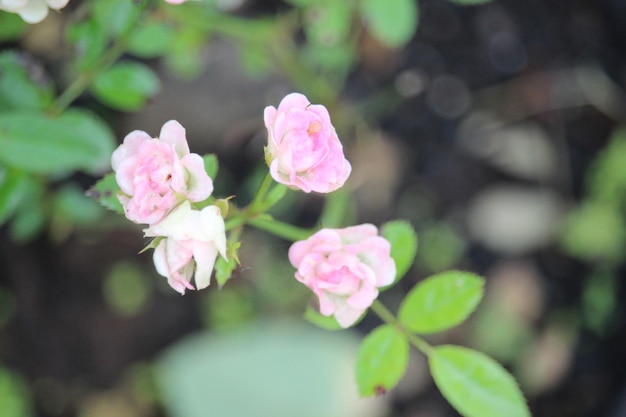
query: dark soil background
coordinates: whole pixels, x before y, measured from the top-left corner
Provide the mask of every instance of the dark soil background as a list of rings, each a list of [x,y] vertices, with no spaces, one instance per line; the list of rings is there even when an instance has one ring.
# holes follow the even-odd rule
[[[484,191],[497,186],[549,193],[559,200],[559,216],[535,219],[547,229],[557,229],[567,207],[574,207],[585,197],[585,177],[594,158],[605,148],[612,130],[626,119],[623,89],[626,83],[626,0],[501,0],[475,7],[460,7],[442,0],[420,0],[420,26],[415,37],[405,49],[391,52],[364,38],[358,66],[351,74],[342,97],[361,108],[380,138],[369,147],[347,141],[347,154],[354,157],[356,184],[372,184],[355,186],[359,222],[381,223],[392,218],[409,218],[421,236],[433,223],[448,225],[463,244],[463,251],[449,266],[483,274],[491,282],[520,270],[531,285],[503,291],[531,310],[526,323],[531,333],[525,360],[518,357],[507,362],[514,372],[534,360],[547,372],[542,378],[522,380],[534,417],[626,417],[626,312],[624,308],[624,267],[616,267],[615,304],[601,333],[580,325],[586,281],[596,265],[570,257],[558,243],[558,229],[546,240],[503,249],[483,234],[469,213],[476,213],[476,198]],[[37,416],[77,416],[86,395],[119,389],[132,364],[151,361],[165,347],[206,326],[204,293],[173,296],[152,269],[150,255],[136,255],[144,243],[139,230],[110,215],[94,227],[80,227],[59,243],[45,235],[23,246],[11,243],[6,228],[0,230],[0,311],[0,363],[24,377],[32,393]],[[287,82],[279,78],[249,81],[238,77],[226,43],[219,63],[210,64],[202,79],[193,84],[165,86],[166,91],[179,91],[181,99],[165,93],[147,111],[133,116],[113,115],[120,138],[134,127],[155,133],[166,118],[178,118],[188,127],[189,137],[210,136],[213,142],[197,145],[218,153],[227,179],[239,197],[249,191],[238,182],[260,165],[264,135],[260,113],[277,91],[289,90]],[[541,128],[553,153],[548,174],[510,169],[514,163],[498,163],[497,153],[477,154],[467,150],[462,138],[472,113],[485,110],[505,125],[530,122]],[[155,282],[141,310],[132,316],[120,316],[108,305],[102,286],[114,263],[132,262]],[[457,416],[430,384],[410,394],[390,395],[396,417]],[[216,116],[197,121],[176,106],[177,100],[193,101],[192,93],[203,97],[218,107],[237,108],[239,123],[234,127]],[[572,80],[578,68],[592,68],[613,83],[611,93],[597,102],[588,101]],[[392,305],[417,281],[434,271],[423,258],[404,282],[383,300]],[[565,327],[576,334],[555,347],[541,338],[560,314],[570,314]],[[307,197],[295,205],[301,213],[292,219],[303,224],[313,221],[321,203],[317,197]],[[253,16],[278,12],[286,7],[280,3],[256,1],[246,5],[240,13]],[[471,326],[447,339],[473,344]],[[129,415],[166,415],[158,403]],[[367,318],[356,329],[364,331],[377,322]],[[540,306],[533,308],[532,290],[539,290]],[[72,178],[87,188],[94,178]],[[513,160],[528,148],[510,148]],[[219,90],[220,86],[239,102],[232,103]],[[243,265],[255,264],[252,254]]]

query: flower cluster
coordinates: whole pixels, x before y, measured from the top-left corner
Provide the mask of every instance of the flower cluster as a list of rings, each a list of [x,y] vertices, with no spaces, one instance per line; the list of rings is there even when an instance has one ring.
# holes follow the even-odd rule
[[[37,23],[43,20],[48,14],[49,7],[51,9],[60,10],[68,4],[69,0],[0,0],[0,10],[4,10],[9,12],[18,13],[23,20],[29,23]]]
[[[201,289],[209,286],[212,269],[218,254],[226,258],[226,242],[224,221],[217,206],[209,206],[199,210],[193,209],[191,203],[203,201],[209,198],[213,190],[212,181],[205,171],[202,157],[189,151],[185,129],[176,121],[169,121],[162,126],[159,138],[152,138],[144,131],[134,131],[128,134],[112,156],[112,165],[120,190],[118,198],[128,219],[138,224],[146,224],[150,227],[144,231],[146,236],[155,238],[154,262],[158,273],[167,278],[171,287],[182,294],[188,289],[195,289],[190,282],[195,270],[196,289]]]
[[[224,219],[219,207],[205,203],[213,192],[213,183],[205,171],[203,159],[189,150],[184,129],[176,120],[163,124],[159,138],[153,138],[143,131],[132,131],[112,155],[112,165],[119,188],[118,197],[127,218],[136,223],[148,225],[144,236],[153,238],[154,260],[157,272],[168,279],[169,285],[183,295],[187,289],[200,289],[208,287],[218,254],[226,259],[227,245]],[[294,242],[289,251],[289,260],[296,269],[295,278],[311,289],[318,298],[320,313],[326,316],[333,316],[342,328],[352,326],[378,296],[379,288],[391,284],[396,277],[396,266],[390,254],[390,243],[379,235],[376,227],[369,223],[342,229],[322,229],[305,240]],[[268,133],[268,143],[265,151],[271,177],[277,182],[299,191],[326,193],[334,191],[343,186],[351,173],[351,166],[344,156],[343,148],[325,106],[313,104],[302,94],[293,93],[286,96],[277,107],[267,106],[264,112],[264,120]],[[194,203],[199,203],[202,209],[194,209]],[[196,288],[190,283],[193,276]]]

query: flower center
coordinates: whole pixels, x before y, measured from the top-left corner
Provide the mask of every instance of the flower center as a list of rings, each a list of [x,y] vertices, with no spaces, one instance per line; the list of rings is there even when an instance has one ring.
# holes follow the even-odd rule
[[[311,135],[318,133],[322,128],[322,124],[317,121],[314,121],[309,124],[307,131],[308,134]]]

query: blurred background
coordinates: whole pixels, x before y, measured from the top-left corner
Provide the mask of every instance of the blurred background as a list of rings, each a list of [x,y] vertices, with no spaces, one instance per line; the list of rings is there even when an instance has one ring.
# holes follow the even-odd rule
[[[245,206],[265,174],[263,110],[294,90],[304,93],[314,102],[327,105],[354,171],[345,188],[329,197],[344,225],[402,218],[414,225],[420,241],[416,263],[403,281],[380,297],[393,310],[411,286],[433,273],[452,268],[472,271],[487,278],[487,294],[478,311],[460,328],[428,338],[433,344],[454,343],[481,349],[505,365],[518,379],[535,417],[626,417],[626,312],[623,307],[626,240],[626,48],[626,2],[619,0],[517,0],[474,1],[420,0],[407,9],[417,18],[405,20],[401,2],[391,1],[382,9],[357,0],[289,1],[217,0],[158,8],[151,17],[152,32],[136,35],[121,59],[143,61],[158,77],[158,86],[138,108],[121,108],[96,89],[80,96],[75,104],[92,110],[109,123],[119,143],[134,128],[156,135],[164,122],[173,118],[185,125],[192,152],[217,154],[220,162],[215,194]],[[154,270],[150,253],[136,254],[146,245],[140,228],[83,196],[99,176],[78,172],[48,179],[37,200],[11,212],[5,180],[0,185],[0,339],[0,416],[87,417],[241,417],[452,417],[458,415],[436,390],[422,355],[413,351],[408,372],[396,390],[374,399],[359,400],[352,374],[358,341],[380,321],[369,315],[356,328],[340,332],[324,331],[301,319],[311,293],[295,280],[285,254],[290,243],[249,228],[244,231],[240,256],[242,264],[225,287],[178,295]],[[0,14],[1,55],[29,78],[61,92],[80,71],[79,59],[97,36],[83,28],[92,17],[117,22],[132,1],[111,0],[109,10],[94,11],[91,2],[74,1],[61,13],[52,13],[43,23],[27,27],[7,13]],[[318,226],[324,197],[291,192],[272,214],[302,227]],[[0,74],[0,109],[6,108],[12,87],[5,68]]]

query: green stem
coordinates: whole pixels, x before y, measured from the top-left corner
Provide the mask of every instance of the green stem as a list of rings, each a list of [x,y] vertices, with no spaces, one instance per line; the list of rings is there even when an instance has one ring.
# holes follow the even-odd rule
[[[250,218],[247,223],[253,227],[270,233],[282,238],[292,241],[306,240],[313,232],[312,230],[304,229],[266,217]]]
[[[143,15],[147,2],[142,2],[136,16],[136,20],[133,24],[129,24],[127,29],[114,40],[110,48],[95,63],[93,67],[80,74],[59,96],[52,104],[47,111],[52,115],[59,115],[73,103],[94,81],[98,74],[112,65],[119,59],[126,50],[131,36],[136,27],[136,23],[140,20]]]
[[[370,309],[381,318],[386,323],[394,327],[406,336],[410,343],[427,356],[431,354],[433,350],[433,347],[420,337],[406,330],[397,319],[379,300],[375,300]]]
[[[256,195],[253,200],[249,206],[249,211],[254,213],[262,203],[264,198],[268,191],[273,181],[273,179],[268,171],[264,178],[258,190]]]

